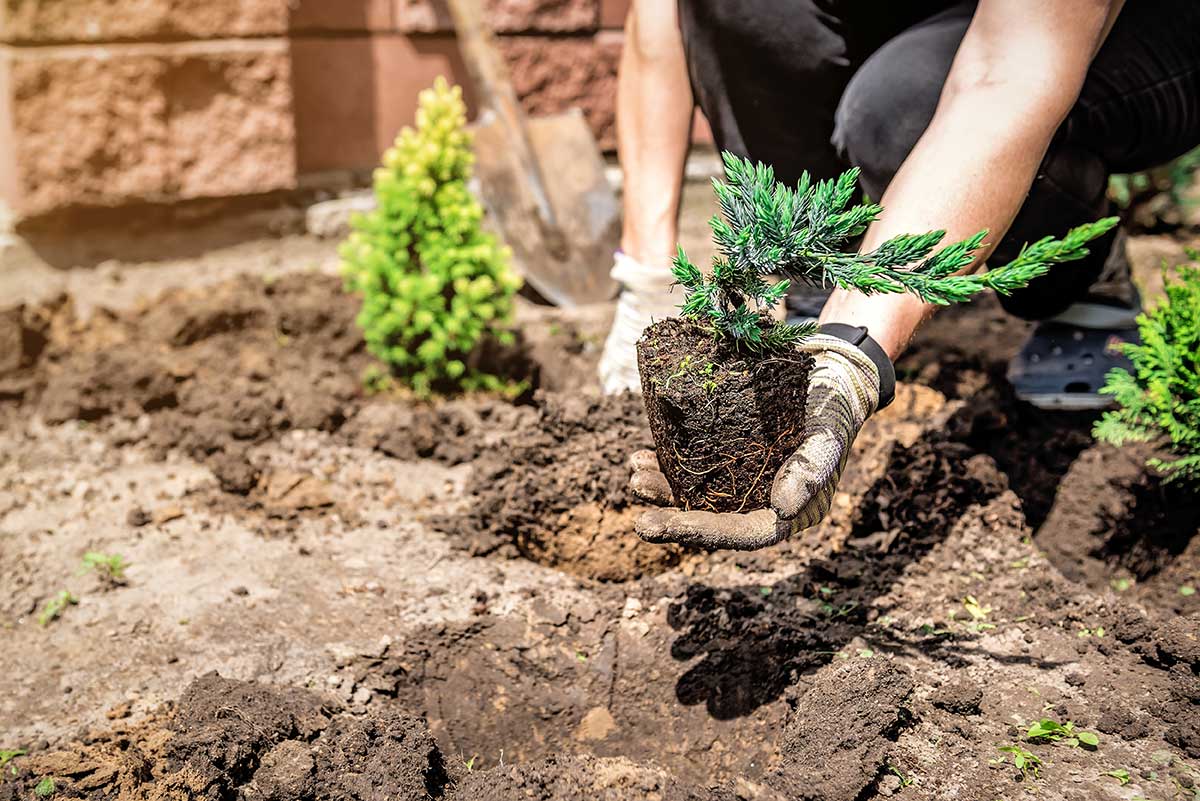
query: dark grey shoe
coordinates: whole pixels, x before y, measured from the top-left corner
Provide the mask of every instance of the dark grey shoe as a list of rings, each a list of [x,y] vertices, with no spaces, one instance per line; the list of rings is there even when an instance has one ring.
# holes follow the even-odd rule
[[[1113,346],[1141,340],[1134,320],[1139,310],[1089,304],[1077,304],[1053,319],[1038,323],[1029,339],[1009,364],[1007,377],[1019,398],[1039,408],[1063,410],[1099,410],[1112,406],[1111,396],[1098,394],[1110,369],[1131,367],[1130,361]]]

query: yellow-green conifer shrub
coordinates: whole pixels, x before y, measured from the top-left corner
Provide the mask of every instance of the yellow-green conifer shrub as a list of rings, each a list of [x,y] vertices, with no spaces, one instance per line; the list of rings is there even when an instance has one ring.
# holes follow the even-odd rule
[[[432,88],[420,93],[415,128],[404,128],[373,175],[377,209],[352,219],[352,232],[339,251],[348,290],[362,294],[363,306],[357,319],[369,350],[387,366],[392,377],[421,396],[465,390],[505,390],[508,382],[473,365],[470,356],[490,339],[511,345],[512,298],[522,282],[510,267],[510,251],[482,229],[482,208],[466,188],[472,172],[473,158],[461,90],[439,77]]]

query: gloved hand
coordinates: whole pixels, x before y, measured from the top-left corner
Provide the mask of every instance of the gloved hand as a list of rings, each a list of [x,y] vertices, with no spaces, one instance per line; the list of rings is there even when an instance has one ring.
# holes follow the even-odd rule
[[[814,359],[806,404],[803,443],[777,471],[771,490],[771,508],[745,514],[690,511],[668,508],[645,512],[635,527],[641,539],[654,543],[673,542],[710,548],[752,550],[772,545],[800,530],[817,524],[827,514],[854,440],[867,417],[880,406],[882,384],[885,406],[894,392],[894,371],[879,345],[868,339],[874,358],[847,339],[819,332],[797,347]],[[639,451],[630,456],[631,490],[641,499],[659,505],[673,505],[671,490],[652,451]],[[866,332],[846,326],[829,327],[843,329]]]
[[[599,374],[605,394],[614,394],[625,390],[640,391],[640,377],[637,366],[636,344],[645,328],[653,322],[676,315],[682,297],[670,294],[674,279],[668,267],[655,268],[645,266],[623,252],[616,252],[611,277],[622,284],[614,318],[599,364]]]

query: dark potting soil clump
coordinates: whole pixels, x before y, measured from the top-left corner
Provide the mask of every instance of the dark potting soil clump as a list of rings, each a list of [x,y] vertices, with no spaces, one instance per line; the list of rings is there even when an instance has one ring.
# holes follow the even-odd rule
[[[780,467],[802,442],[802,426],[812,358],[796,352],[759,355],[746,352],[693,322],[675,318],[661,321],[649,327],[638,344],[639,367],[647,415],[655,439],[659,464],[673,490],[678,504],[683,508],[723,512],[746,512],[769,507],[772,481]]]

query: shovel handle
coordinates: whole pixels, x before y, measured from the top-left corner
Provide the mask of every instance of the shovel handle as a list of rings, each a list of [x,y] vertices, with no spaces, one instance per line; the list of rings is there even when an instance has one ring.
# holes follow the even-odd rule
[[[509,77],[507,68],[482,17],[482,3],[478,0],[446,0],[455,28],[459,46],[467,69],[481,94],[484,105],[496,114],[508,136],[512,150],[512,156],[530,191],[542,229],[550,242],[560,242],[565,250],[565,241],[548,195],[537,158],[530,142],[523,115]]]

